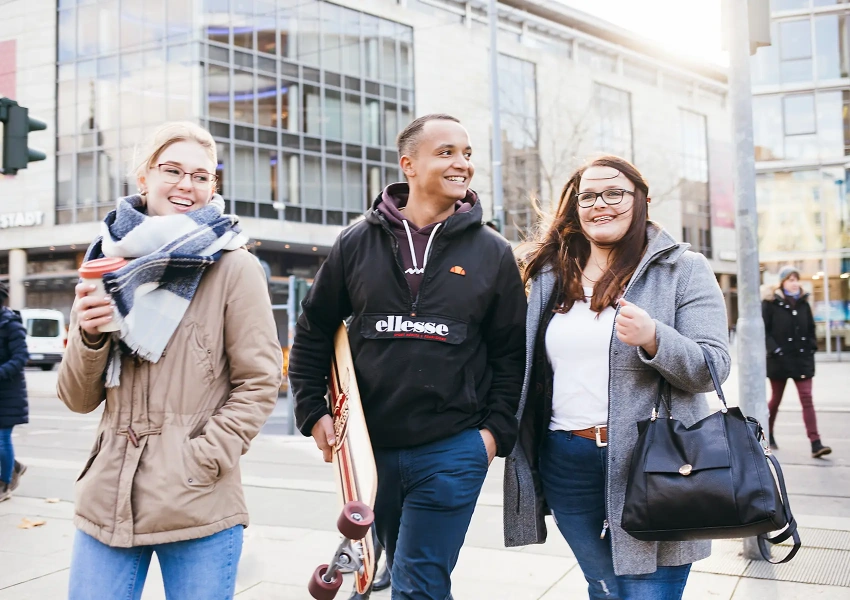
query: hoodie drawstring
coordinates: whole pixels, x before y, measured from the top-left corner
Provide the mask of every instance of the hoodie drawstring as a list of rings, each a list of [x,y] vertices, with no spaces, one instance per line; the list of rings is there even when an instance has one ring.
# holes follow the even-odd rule
[[[402,220],[402,222],[406,232],[409,244],[413,267],[411,269],[407,269],[405,272],[409,274],[419,275],[424,273],[433,240],[437,231],[442,224],[440,223],[435,225],[429,237],[423,258],[423,266],[419,270],[411,232],[407,220]]]

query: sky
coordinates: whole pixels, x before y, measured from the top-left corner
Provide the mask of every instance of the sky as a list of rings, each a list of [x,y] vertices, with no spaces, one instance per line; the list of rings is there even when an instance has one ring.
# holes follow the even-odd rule
[[[728,65],[726,53],[721,50],[721,0],[557,0],[562,3],[606,20],[626,29],[632,30],[669,50],[690,58],[722,65]]]

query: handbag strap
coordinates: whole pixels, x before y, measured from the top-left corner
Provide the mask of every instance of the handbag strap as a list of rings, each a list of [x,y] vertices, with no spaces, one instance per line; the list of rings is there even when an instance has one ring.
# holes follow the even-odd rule
[[[714,386],[715,390],[725,409],[728,409],[724,393],[717,374],[715,365],[710,353],[704,346],[700,346]]]
[[[767,454],[766,457],[772,465],[775,471],[779,485],[784,514],[786,518],[787,524],[786,528],[780,533],[773,537],[767,537],[767,534],[759,535],[757,539],[760,552],[764,560],[772,564],[780,564],[788,562],[796,555],[801,546],[801,540],[797,528],[797,523],[791,512],[784,477],[778,460],[771,454]],[[788,539],[789,537],[793,538],[794,545],[789,554],[782,559],[777,561],[772,560],[771,553],[766,543],[778,544]]]

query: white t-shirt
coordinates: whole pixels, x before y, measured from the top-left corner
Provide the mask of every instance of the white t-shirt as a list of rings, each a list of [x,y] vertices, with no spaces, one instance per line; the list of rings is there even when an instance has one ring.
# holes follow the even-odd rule
[[[577,301],[567,313],[556,313],[551,320],[545,335],[545,345],[548,357],[554,373],[553,394],[553,413],[549,430],[579,430],[606,424],[608,415],[609,355],[616,310],[609,306],[598,314],[591,311],[589,300],[593,292],[592,288],[584,287],[587,302]]]

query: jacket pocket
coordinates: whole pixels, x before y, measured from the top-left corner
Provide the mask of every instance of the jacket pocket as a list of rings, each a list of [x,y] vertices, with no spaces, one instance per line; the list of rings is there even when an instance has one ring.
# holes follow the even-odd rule
[[[194,455],[190,441],[187,439],[183,445],[183,457],[185,477],[183,482],[190,487],[206,487],[213,486],[218,482],[218,477],[208,469],[202,466],[197,460]]]
[[[88,458],[82,471],[78,477],[76,481],[79,482],[88,472],[93,464],[99,453],[101,449],[104,432],[101,432],[97,438]]]

